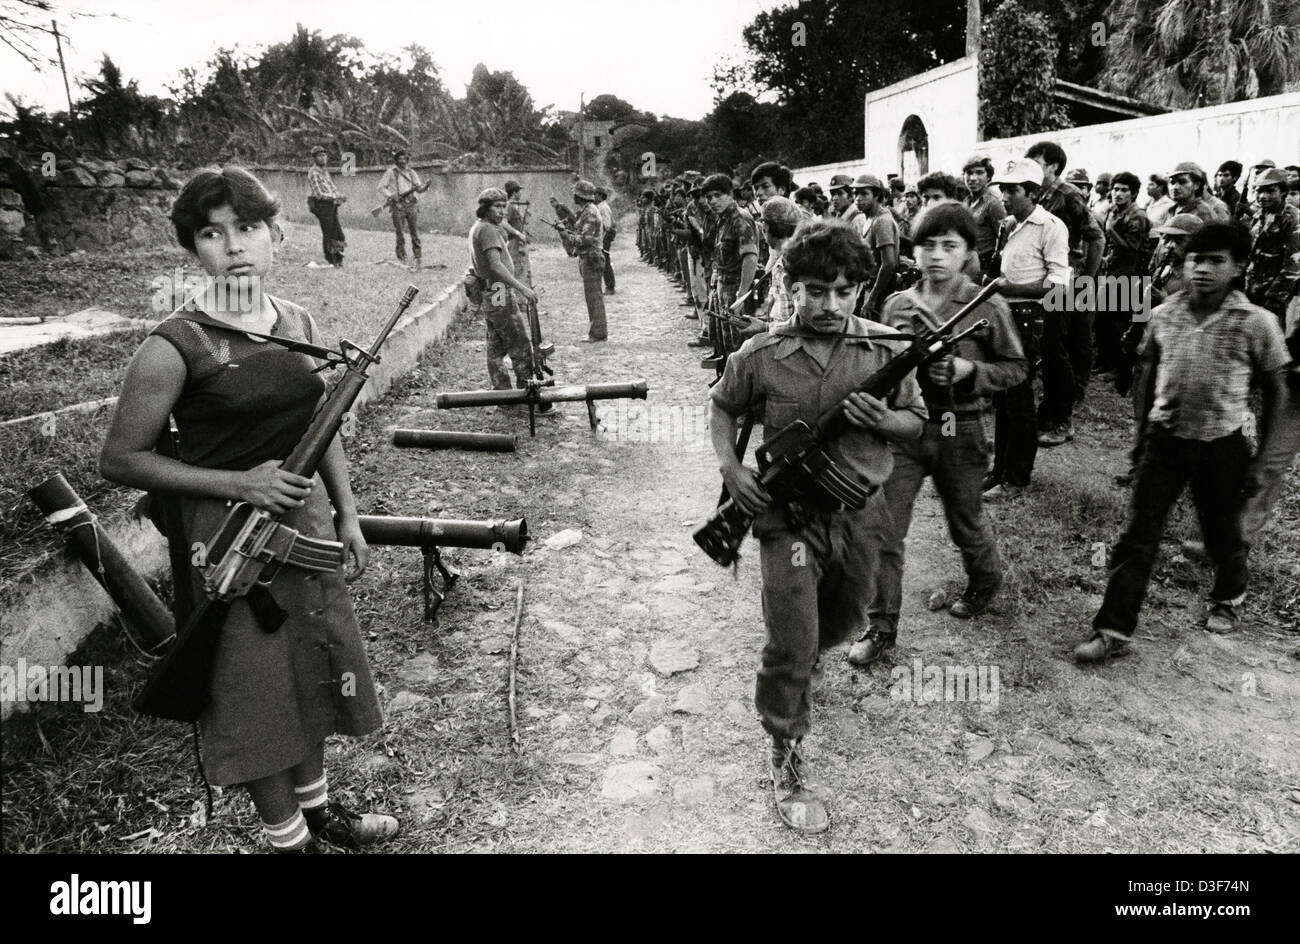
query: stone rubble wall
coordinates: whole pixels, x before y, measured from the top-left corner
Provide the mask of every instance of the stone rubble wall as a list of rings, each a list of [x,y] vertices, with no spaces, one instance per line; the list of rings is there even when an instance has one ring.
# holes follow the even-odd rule
[[[0,171],[0,258],[14,258],[25,252],[30,255],[123,247],[131,248],[156,246],[174,240],[174,233],[167,216],[181,182],[173,173],[136,158],[115,161],[58,159],[53,177],[41,176],[40,167],[31,168],[24,181],[14,181],[11,172]],[[34,213],[21,194],[23,187],[37,187],[42,205]]]

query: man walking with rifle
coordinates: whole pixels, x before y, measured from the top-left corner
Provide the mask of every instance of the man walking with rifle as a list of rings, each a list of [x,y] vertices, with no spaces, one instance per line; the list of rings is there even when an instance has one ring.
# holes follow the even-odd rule
[[[896,349],[891,342],[871,339],[886,330],[851,314],[859,286],[869,271],[869,251],[859,236],[844,222],[814,221],[801,227],[784,249],[785,278],[795,300],[796,315],[789,323],[749,339],[728,361],[722,380],[712,388],[709,424],[726,491],[739,509],[756,516],[753,533],[760,543],[766,639],[755,694],[755,707],[770,738],[769,769],[777,813],[788,828],[803,833],[820,833],[830,826],[826,794],[815,782],[802,746],[811,723],[811,677],[821,651],[856,635],[865,624],[870,582],[888,515],[880,487],[893,468],[889,442],[913,440],[921,431],[926,413],[914,372],[879,397],[855,392],[864,379],[888,362]],[[731,436],[737,419],[765,403],[765,445],[797,419],[813,425],[827,405],[842,401],[848,430],[824,446],[835,474],[859,500],[854,511],[825,494],[774,503],[754,471],[745,467]]]
[[[406,263],[406,251],[403,227],[408,228],[415,269],[421,268],[421,245],[418,228],[418,194],[428,189],[430,182],[422,182],[417,172],[409,166],[408,152],[399,149],[394,155],[394,165],[387,169],[380,182],[378,191],[390,211],[396,237],[395,249],[398,260]]]

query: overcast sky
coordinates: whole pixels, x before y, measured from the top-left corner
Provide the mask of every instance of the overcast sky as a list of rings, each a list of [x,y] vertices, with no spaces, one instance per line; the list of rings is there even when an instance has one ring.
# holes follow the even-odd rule
[[[580,91],[589,98],[608,91],[647,111],[697,119],[713,108],[709,78],[719,57],[740,54],[740,30],[759,12],[782,4],[769,0],[612,0],[604,3],[579,0],[194,0],[54,0],[60,27],[71,40],[64,50],[70,81],[98,73],[97,63],[105,51],[147,93],[165,96],[181,67],[203,65],[217,48],[237,45],[245,50],[290,39],[298,22],[327,36],[342,33],[358,36],[370,51],[395,53],[413,41],[429,49],[450,92],[460,98],[477,62],[495,70],[511,70],[530,91],[538,108],[552,103],[559,109],[576,110]],[[14,53],[0,44],[0,87],[48,110],[67,110],[59,69],[34,72]],[[115,13],[121,18],[68,16],[71,10]]]

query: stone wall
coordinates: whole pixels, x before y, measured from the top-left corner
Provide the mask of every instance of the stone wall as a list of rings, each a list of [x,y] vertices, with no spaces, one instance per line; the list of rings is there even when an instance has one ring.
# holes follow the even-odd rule
[[[529,232],[536,241],[557,241],[554,231],[540,222],[538,217],[554,217],[548,199],[553,196],[566,205],[571,205],[574,172],[567,167],[523,167],[498,170],[447,171],[438,165],[413,164],[423,181],[431,181],[430,188],[418,198],[421,230],[457,234],[467,233],[476,219],[477,195],[487,187],[499,187],[512,178],[523,187],[523,198],[531,202]],[[344,176],[338,167],[330,167],[331,177],[337,189],[349,198],[341,207],[339,217],[345,231],[352,228],[392,230],[391,216],[385,212],[374,218],[369,211],[383,202],[376,192],[386,167],[358,167],[352,175]],[[283,216],[292,221],[315,224],[316,220],[307,209],[307,167],[303,166],[259,166],[250,168],[280,200]]]
[[[117,247],[149,247],[175,241],[168,214],[181,182],[171,173],[134,158],[118,161],[59,159],[51,176],[42,176],[39,166],[24,174],[21,181],[13,179],[19,171],[0,171],[0,257],[16,255],[25,246],[56,253]],[[33,195],[25,200],[23,191]]]

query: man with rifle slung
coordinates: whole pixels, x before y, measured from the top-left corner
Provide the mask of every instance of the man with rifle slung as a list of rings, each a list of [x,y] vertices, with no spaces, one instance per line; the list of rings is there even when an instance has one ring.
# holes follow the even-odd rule
[[[913,371],[878,396],[855,391],[901,349],[898,342],[872,338],[888,331],[851,314],[859,287],[869,271],[869,253],[860,236],[841,221],[810,221],[798,229],[783,251],[786,284],[795,301],[796,315],[790,322],[753,337],[728,359],[723,377],[710,394],[710,430],[730,503],[753,520],[754,536],[760,543],[766,640],[757,679],[755,706],[771,741],[769,767],[777,813],[787,826],[804,834],[824,831],[830,823],[825,794],[814,781],[801,745],[811,721],[811,676],[821,650],[858,635],[865,623],[877,553],[887,514],[881,489],[893,466],[889,444],[917,438],[927,412]],[[776,447],[775,430],[799,436],[798,420],[813,426],[831,405],[841,403],[845,431],[823,446],[821,472],[831,489],[804,488],[797,499],[784,492],[775,503],[756,472],[744,466],[732,440],[736,418],[764,405],[764,449]],[[714,545],[710,555],[727,560]]]

